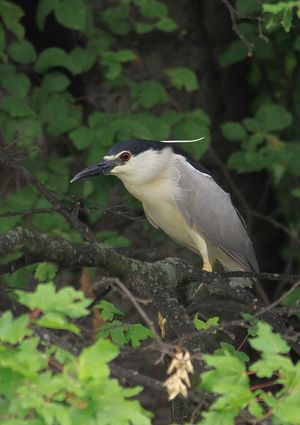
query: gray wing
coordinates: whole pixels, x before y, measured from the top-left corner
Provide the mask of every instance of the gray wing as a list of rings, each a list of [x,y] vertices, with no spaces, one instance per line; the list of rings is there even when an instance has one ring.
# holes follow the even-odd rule
[[[223,190],[214,180],[212,177],[197,170],[193,166],[183,159],[179,158],[176,166],[179,176],[178,184],[179,190],[175,198],[175,201],[181,213],[190,226],[198,230],[213,247],[220,250],[235,264],[237,269],[246,271],[253,270],[258,271],[258,265],[253,248],[252,243],[240,218],[231,201],[230,195]]]

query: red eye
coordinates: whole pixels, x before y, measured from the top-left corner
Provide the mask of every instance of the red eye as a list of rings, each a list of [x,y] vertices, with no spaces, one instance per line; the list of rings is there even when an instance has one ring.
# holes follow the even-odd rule
[[[120,155],[120,159],[124,162],[128,161],[131,157],[131,153],[129,152],[124,152]]]

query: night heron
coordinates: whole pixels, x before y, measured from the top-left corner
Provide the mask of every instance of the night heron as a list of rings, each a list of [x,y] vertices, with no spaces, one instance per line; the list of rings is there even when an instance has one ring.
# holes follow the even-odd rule
[[[118,143],[112,147],[102,161],[96,163],[81,171],[73,178],[72,182],[84,178],[101,174],[117,176],[123,183],[128,191],[142,203],[147,218],[154,227],[160,228],[168,235],[178,243],[201,255],[203,262],[203,270],[211,272],[216,259],[228,271],[258,271],[258,266],[252,243],[249,237],[243,220],[233,205],[229,194],[224,191],[215,181],[208,171],[199,163],[177,147],[178,141],[154,141],[133,139]],[[251,279],[234,279],[244,285],[250,285]]]

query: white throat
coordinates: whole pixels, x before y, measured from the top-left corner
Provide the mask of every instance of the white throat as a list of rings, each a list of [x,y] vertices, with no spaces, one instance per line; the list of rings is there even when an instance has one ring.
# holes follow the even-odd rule
[[[172,161],[173,152],[171,148],[167,147],[159,151],[152,149],[143,152],[131,158],[127,163],[114,168],[111,173],[121,179],[125,185],[136,186],[141,186],[148,184],[152,181],[160,178],[164,172],[170,165]]]

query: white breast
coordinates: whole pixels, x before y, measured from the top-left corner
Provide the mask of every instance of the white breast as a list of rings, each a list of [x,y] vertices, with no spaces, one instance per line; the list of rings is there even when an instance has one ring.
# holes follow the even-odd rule
[[[147,217],[151,224],[155,225],[160,228],[173,239],[192,250],[197,251],[197,248],[192,238],[188,227],[184,219],[177,208],[175,201],[177,187],[175,182],[168,177],[172,174],[167,172],[157,178],[146,184],[130,184],[124,180],[123,182],[128,191],[139,200],[141,201]]]

